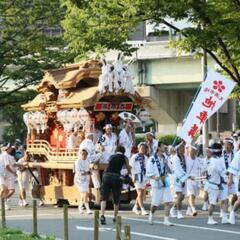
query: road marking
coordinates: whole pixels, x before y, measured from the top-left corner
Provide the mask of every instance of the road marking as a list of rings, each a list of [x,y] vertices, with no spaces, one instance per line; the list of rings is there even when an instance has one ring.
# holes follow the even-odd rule
[[[178,239],[165,237],[162,236],[149,234],[145,233],[135,232],[131,231],[131,235],[141,236],[144,237],[153,239],[170,240],[176,240]],[[94,229],[93,227],[89,227],[79,226],[77,224],[76,229],[78,230],[93,231]],[[114,232],[117,231],[113,228],[100,227],[99,230],[101,232]],[[124,233],[123,229],[122,232],[123,233]]]
[[[193,225],[189,225],[173,223],[175,227],[176,226],[183,227],[187,228],[200,229],[212,231],[228,233],[239,235],[240,235],[240,232],[228,230],[216,228],[212,228],[204,227]],[[135,221],[144,222],[148,222],[148,220],[142,219],[133,218],[129,217],[121,217],[124,219]],[[163,224],[163,222],[161,221],[154,221],[154,222],[159,224]]]

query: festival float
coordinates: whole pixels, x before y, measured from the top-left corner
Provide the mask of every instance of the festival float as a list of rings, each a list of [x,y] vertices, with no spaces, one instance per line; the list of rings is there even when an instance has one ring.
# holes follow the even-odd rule
[[[122,127],[123,122],[121,114],[127,119],[134,121],[137,115],[141,118],[143,110],[147,103],[146,99],[142,98],[134,88],[129,64],[123,64],[119,55],[116,61],[110,64],[103,58],[102,61],[90,60],[74,64],[63,65],[60,69],[46,71],[42,81],[37,87],[38,95],[30,102],[21,106],[25,111],[23,118],[28,130],[27,141],[27,152],[31,155],[34,162],[30,164],[30,168],[37,168],[40,182],[39,196],[46,204],[56,204],[62,200],[67,200],[70,205],[77,205],[80,201],[80,196],[79,192],[73,183],[73,179],[74,175],[73,171],[74,163],[77,158],[78,148],[70,150],[66,148],[67,137],[71,131],[78,131],[83,138],[87,133],[101,131],[106,123],[111,123],[118,134]],[[129,188],[122,191],[121,198],[121,202],[129,202],[136,197],[135,191]],[[98,189],[92,188],[92,201],[96,203],[100,202],[100,194]],[[104,164],[98,164],[97,168],[102,171],[107,166]]]

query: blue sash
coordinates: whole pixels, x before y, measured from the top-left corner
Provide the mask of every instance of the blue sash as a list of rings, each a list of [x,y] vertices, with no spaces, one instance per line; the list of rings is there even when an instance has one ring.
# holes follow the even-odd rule
[[[166,187],[166,183],[165,180],[166,180],[165,178],[167,174],[165,173],[167,173],[165,164],[164,163],[163,161],[163,166],[161,166],[160,160],[158,155],[156,154],[158,153],[155,153],[152,159],[152,162],[153,164],[156,163],[158,169],[159,175],[160,177],[164,177],[163,180],[163,187]],[[165,157],[163,154],[163,158],[165,161]]]
[[[145,161],[145,159],[144,155],[137,154],[135,161],[137,161],[135,162],[139,161],[141,170],[140,178],[139,181],[142,182],[143,182],[143,178],[146,173],[146,169],[144,159]]]
[[[179,153],[178,156],[180,160],[180,164],[182,168],[184,171],[185,173],[186,171],[186,162],[185,157],[180,155]]]

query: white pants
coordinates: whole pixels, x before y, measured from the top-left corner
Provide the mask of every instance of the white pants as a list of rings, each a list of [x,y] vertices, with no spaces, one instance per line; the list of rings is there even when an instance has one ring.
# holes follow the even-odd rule
[[[159,206],[161,202],[162,203],[167,203],[172,202],[173,199],[172,198],[171,191],[169,187],[165,188],[152,188],[152,199],[151,204],[154,206]]]
[[[134,183],[136,189],[145,189],[147,182],[146,180],[141,181],[143,182],[137,181]]]
[[[7,177],[5,181],[6,187],[10,190],[16,189],[15,188],[15,177],[10,176],[8,177]]]
[[[186,183],[187,185],[187,196],[194,195],[194,196],[198,196],[199,192],[199,187],[197,182],[190,179],[188,179]]]
[[[179,184],[174,184],[174,189],[175,193],[181,192],[183,195],[186,195],[187,192],[186,183],[184,187],[183,187]]]

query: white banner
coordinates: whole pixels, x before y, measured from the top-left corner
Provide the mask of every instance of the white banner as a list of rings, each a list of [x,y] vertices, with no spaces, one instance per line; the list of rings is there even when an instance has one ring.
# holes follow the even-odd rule
[[[193,105],[189,113],[183,123],[182,127],[177,134],[181,138],[190,144],[207,119],[215,113],[224,103],[228,98],[234,87],[236,83],[228,79],[216,72],[208,71],[207,79],[203,82],[197,97],[193,103]]]

